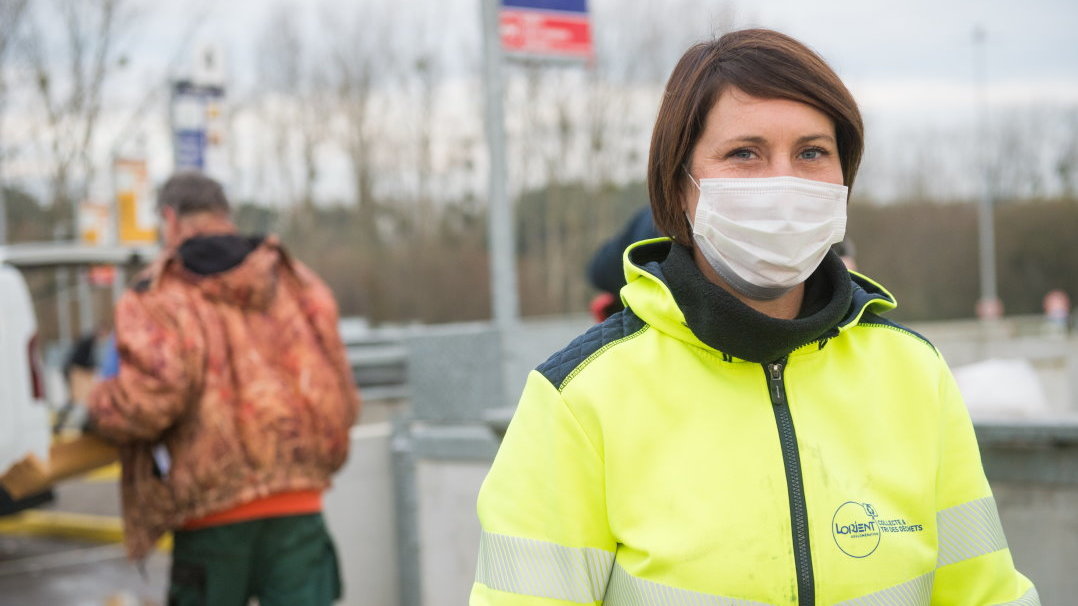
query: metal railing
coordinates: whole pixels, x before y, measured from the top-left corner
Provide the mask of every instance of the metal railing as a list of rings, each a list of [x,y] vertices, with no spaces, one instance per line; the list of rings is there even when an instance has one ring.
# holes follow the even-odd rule
[[[353,377],[360,389],[363,398],[366,402],[403,400],[410,396],[407,367],[407,351],[402,339],[413,331],[405,328],[369,328],[361,318],[341,318],[340,332],[353,373]]]

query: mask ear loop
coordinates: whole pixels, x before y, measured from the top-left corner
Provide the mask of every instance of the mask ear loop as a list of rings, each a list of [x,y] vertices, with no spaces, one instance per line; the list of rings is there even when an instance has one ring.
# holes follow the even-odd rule
[[[701,189],[700,183],[694,178],[686,165],[681,165],[684,171],[692,183],[699,189]]]
[[[692,175],[687,166],[683,164],[682,166],[683,170],[690,180],[697,188],[698,190],[702,190],[700,184]],[[686,210],[684,214],[689,228],[689,232],[692,233],[694,228],[693,227],[693,221]]]

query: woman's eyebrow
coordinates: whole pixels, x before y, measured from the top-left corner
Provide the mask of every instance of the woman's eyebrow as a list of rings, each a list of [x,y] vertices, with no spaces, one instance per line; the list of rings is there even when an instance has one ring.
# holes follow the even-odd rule
[[[766,144],[766,138],[759,136],[745,135],[747,136],[738,136],[727,139],[720,142],[721,145],[739,144],[746,143],[761,145]]]
[[[797,144],[802,144],[810,142],[816,140],[823,139],[831,143],[835,143],[835,139],[832,135],[824,133],[818,134],[812,134],[803,136],[797,139]]]
[[[756,135],[745,135],[743,136],[737,136],[721,141],[719,145],[744,144],[748,144],[763,145],[767,143],[767,138]],[[825,133],[818,133],[801,136],[796,140],[796,144],[802,144],[818,140],[824,140],[831,143],[835,143],[835,136]]]

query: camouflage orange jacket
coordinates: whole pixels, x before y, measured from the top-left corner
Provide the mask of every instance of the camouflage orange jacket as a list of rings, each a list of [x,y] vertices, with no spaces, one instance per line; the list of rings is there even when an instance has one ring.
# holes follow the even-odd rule
[[[125,538],[131,558],[144,557],[162,534],[192,520],[277,492],[327,488],[331,476],[347,459],[349,429],[359,414],[360,400],[339,334],[337,305],[330,291],[314,273],[288,255],[274,237],[263,239],[227,235],[192,238],[151,265],[121,299],[116,310],[116,335],[121,364],[117,377],[98,384],[88,400],[95,431],[120,444]]]

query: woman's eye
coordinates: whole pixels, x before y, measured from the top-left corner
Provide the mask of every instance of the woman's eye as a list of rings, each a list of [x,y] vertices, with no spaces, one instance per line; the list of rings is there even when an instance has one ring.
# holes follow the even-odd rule
[[[826,154],[825,150],[821,148],[810,148],[801,152],[801,158],[808,160],[813,160],[818,159]]]
[[[729,157],[739,159],[751,159],[753,156],[753,151],[746,149],[740,149],[732,151],[729,155]]]

